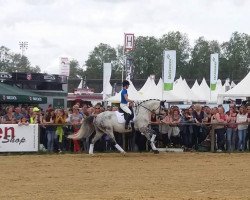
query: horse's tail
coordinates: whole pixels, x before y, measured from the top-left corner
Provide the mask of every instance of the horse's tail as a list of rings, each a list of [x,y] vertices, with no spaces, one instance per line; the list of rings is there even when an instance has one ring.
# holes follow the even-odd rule
[[[90,136],[91,136],[91,135],[94,131],[94,127],[93,123],[94,117],[92,116],[90,116],[85,119],[84,119],[82,124],[78,132],[74,134],[69,135],[68,137],[69,139],[73,139],[78,140],[82,138],[86,138]]]

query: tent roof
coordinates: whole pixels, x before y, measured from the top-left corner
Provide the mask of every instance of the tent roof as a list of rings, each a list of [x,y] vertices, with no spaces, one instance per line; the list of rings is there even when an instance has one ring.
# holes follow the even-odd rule
[[[250,84],[250,71],[245,78],[234,87],[228,91],[224,93],[220,93],[219,96],[226,97],[250,97],[249,82]]]
[[[0,84],[0,102],[5,103],[14,103],[12,102],[21,103],[38,103],[40,104],[47,103],[47,98],[29,91],[18,88],[7,84],[1,83]]]

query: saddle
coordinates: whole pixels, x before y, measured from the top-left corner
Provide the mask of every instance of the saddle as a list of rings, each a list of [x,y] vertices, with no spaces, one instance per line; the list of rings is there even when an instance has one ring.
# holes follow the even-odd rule
[[[128,114],[119,107],[118,110],[119,113],[124,116],[124,120],[126,121],[126,120],[129,116],[129,114]],[[134,115],[132,112],[131,119],[132,121],[134,117]]]

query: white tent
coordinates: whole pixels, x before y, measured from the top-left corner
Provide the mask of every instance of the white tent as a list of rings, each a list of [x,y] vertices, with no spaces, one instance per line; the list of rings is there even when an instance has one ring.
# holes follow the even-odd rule
[[[224,93],[220,93],[218,96],[219,102],[223,101],[223,98],[226,97],[241,98],[250,97],[249,82],[250,84],[250,71],[245,78],[234,87],[228,91]]]
[[[184,102],[192,101],[196,101],[197,99],[196,95],[194,94],[193,93],[187,84],[185,78],[183,81],[181,77],[175,81],[173,86],[173,90],[168,92],[165,92],[163,96],[166,98],[166,94],[170,96],[171,94],[173,98],[168,100],[175,101],[186,101]]]
[[[195,82],[191,89],[192,93],[198,98],[198,101],[203,102],[203,101],[207,101],[207,99],[205,99],[201,91],[200,85],[199,85],[197,80],[195,80]]]
[[[210,101],[210,89],[204,77],[200,85],[199,91],[200,95],[204,98],[201,100]]]
[[[226,78],[226,80],[223,86],[223,92],[225,92],[229,90],[230,89],[231,89],[230,83],[228,78],[227,80]]]
[[[200,100],[198,96],[197,98],[197,95],[195,95],[188,85],[185,79],[182,81],[182,86],[185,93],[186,96],[187,94],[187,100],[190,101],[198,101]]]
[[[160,78],[158,83],[157,86],[156,90],[154,92],[155,96],[154,98],[162,100],[166,100],[168,102],[177,102],[182,101],[181,99],[173,95],[172,91],[163,91],[163,86],[164,84],[162,79]]]
[[[141,94],[146,96],[147,95],[153,91],[151,90],[155,90],[157,86],[156,85],[154,79],[150,77],[148,77],[145,83],[141,89],[140,88],[139,93],[141,93]]]
[[[140,94],[139,93],[135,88],[132,82],[130,80],[130,85],[128,89],[128,93],[129,99],[134,100],[145,100],[145,98]],[[106,100],[114,103],[119,103],[121,99],[121,90],[120,92],[116,94],[116,95],[109,98]]]
[[[235,84],[233,80],[231,83],[231,89],[237,85]]]

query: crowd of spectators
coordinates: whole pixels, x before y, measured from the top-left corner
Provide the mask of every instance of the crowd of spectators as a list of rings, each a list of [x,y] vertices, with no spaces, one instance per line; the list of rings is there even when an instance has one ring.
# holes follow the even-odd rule
[[[202,106],[197,104],[184,109],[180,109],[176,106],[173,106],[169,109],[165,109],[163,116],[156,119],[153,113],[151,117],[151,127],[158,133],[159,137],[163,144],[163,146],[179,146],[191,150],[198,150],[204,146],[202,145],[208,145],[210,141],[212,126],[213,123],[216,142],[215,146],[218,152],[225,151],[244,151],[250,148],[247,142],[250,138],[250,126],[248,125],[250,121],[250,106],[243,106],[237,107],[233,104],[230,104],[229,111],[225,112],[224,108],[221,104],[217,107]]]
[[[218,152],[223,151],[244,151],[250,148],[247,143],[250,139],[250,129],[248,123],[250,120],[250,106],[243,106],[237,107],[233,104],[230,104],[229,111],[225,112],[223,106],[214,107],[204,106],[197,104],[181,110],[178,106],[172,106],[168,109],[164,109],[160,114],[153,112],[150,117],[150,126],[157,134],[157,143],[158,147],[181,147],[187,150],[199,150],[204,146],[209,146],[212,127],[211,123],[215,123],[214,127],[216,139],[216,148]],[[38,107],[29,106],[25,107],[17,106],[8,106],[0,110],[0,124],[17,124],[21,126],[26,126],[30,124],[39,124],[40,132],[40,142],[48,152],[56,152],[71,151],[76,152],[87,151],[91,138],[80,140],[68,140],[66,135],[77,133],[85,117],[92,115],[95,116],[106,110],[113,111],[119,110],[116,106],[107,106],[106,109],[99,103],[94,106],[76,104],[71,108],[66,110],[60,109],[53,109],[51,104],[45,111]],[[137,150],[142,151],[147,149],[146,138],[138,132],[126,136],[126,145],[127,150]],[[108,136],[104,135],[101,139],[95,146],[96,150],[103,151],[113,149],[110,145]],[[122,144],[122,139],[121,134],[115,134],[118,143]]]
[[[101,112],[105,111],[104,107],[99,103],[94,106],[90,106],[77,104],[70,108],[66,110],[62,109],[53,109],[50,104],[46,110],[44,110],[38,107],[30,106],[11,106],[1,107],[0,114],[0,124],[17,124],[20,126],[27,126],[30,124],[39,124],[40,134],[40,140],[41,146],[45,148],[47,152],[57,152],[68,151],[79,152],[85,150],[87,150],[88,146],[85,141],[81,141],[75,140],[72,141],[67,139],[67,135],[77,133],[81,125],[84,118],[91,115],[95,116]],[[114,111],[118,109],[117,107],[113,106],[112,109]],[[111,111],[111,105],[106,108]]]

